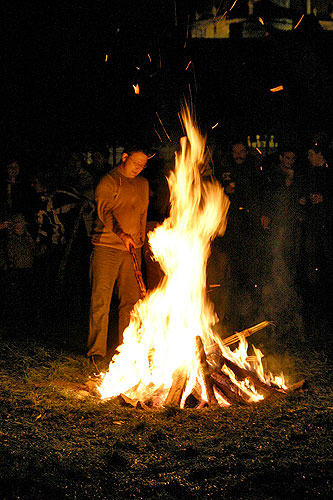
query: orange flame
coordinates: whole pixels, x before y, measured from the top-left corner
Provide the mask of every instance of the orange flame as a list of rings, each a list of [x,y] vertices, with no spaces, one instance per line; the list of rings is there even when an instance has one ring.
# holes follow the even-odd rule
[[[201,387],[202,399],[206,398],[204,384],[201,378],[196,348],[196,337],[200,336],[205,348],[217,343],[225,357],[242,366],[249,367],[245,338],[241,338],[238,349],[233,352],[213,333],[212,328],[217,319],[206,289],[206,266],[210,251],[211,240],[217,235],[223,235],[226,229],[229,200],[220,184],[213,180],[205,180],[202,176],[206,162],[205,141],[192,120],[190,111],[186,105],[181,114],[186,135],[180,139],[181,150],[175,153],[175,165],[168,178],[170,193],[170,216],[163,223],[147,235],[153,255],[165,273],[160,285],[137,302],[132,312],[130,323],[124,333],[124,340],[110,364],[108,373],[104,374],[99,389],[102,398],[114,397],[121,393],[133,399],[150,402],[154,407],[163,405],[171,387],[174,377],[180,375],[185,378],[186,388],[182,397],[182,407],[186,398],[199,383]],[[249,401],[262,399],[246,381],[237,382]],[[230,404],[220,395],[216,394],[217,401],[222,407]],[[229,368],[229,375],[235,379]]]
[[[134,85],[133,83],[134,92],[135,94],[139,94],[140,93],[139,84]]]

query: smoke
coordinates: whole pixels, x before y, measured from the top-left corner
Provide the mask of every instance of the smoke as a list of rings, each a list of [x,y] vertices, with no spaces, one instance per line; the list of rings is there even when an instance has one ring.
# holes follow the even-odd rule
[[[281,226],[272,231],[269,246],[269,251],[271,256],[270,267],[267,274],[267,279],[264,283],[262,289],[262,308],[268,320],[274,322],[276,326],[275,332],[276,338],[285,341],[294,339],[304,340],[304,327],[302,314],[303,302],[300,292],[297,286],[297,245],[295,234],[291,235],[285,226]]]

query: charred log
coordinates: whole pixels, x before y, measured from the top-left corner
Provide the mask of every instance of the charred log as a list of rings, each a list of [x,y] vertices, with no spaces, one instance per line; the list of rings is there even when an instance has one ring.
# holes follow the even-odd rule
[[[241,389],[235,384],[231,380],[227,375],[221,372],[217,373],[212,372],[211,377],[215,386],[222,394],[230,404],[233,403],[237,403],[242,404],[250,402],[250,398],[246,393],[246,392]]]
[[[200,336],[196,336],[196,342],[197,352],[199,363],[199,367],[202,378],[205,386],[207,397],[208,403],[210,406],[214,406],[218,405],[216,397],[214,393],[213,384],[212,380],[210,376],[210,370],[209,366],[207,362],[206,356],[202,340]]]

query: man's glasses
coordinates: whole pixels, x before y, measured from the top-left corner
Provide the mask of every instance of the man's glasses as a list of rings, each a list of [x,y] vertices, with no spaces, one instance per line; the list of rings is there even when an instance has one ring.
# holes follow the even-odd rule
[[[127,158],[131,160],[131,161],[134,165],[142,170],[147,166],[147,163],[144,164],[144,165],[134,160],[131,157]]]

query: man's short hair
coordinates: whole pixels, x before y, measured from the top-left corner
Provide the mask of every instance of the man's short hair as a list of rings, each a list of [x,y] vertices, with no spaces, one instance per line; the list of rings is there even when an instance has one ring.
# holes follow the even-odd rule
[[[297,155],[297,148],[295,145],[288,143],[283,143],[279,145],[278,150],[278,154],[283,156],[285,153],[290,152],[295,153],[293,154]]]
[[[123,150],[123,155],[125,152],[129,156],[133,153],[137,152],[141,152],[145,154],[148,158],[152,156],[153,154],[152,150],[145,144],[132,143],[127,145],[126,145]]]
[[[308,146],[307,150],[313,150],[316,154],[321,153],[325,159],[328,155],[328,148],[327,144],[317,141],[315,142],[311,142]]]
[[[245,140],[245,138],[241,136],[234,136],[229,142],[229,147],[231,151],[233,147],[233,146],[237,144],[242,144],[248,151],[248,147],[247,140]]]

